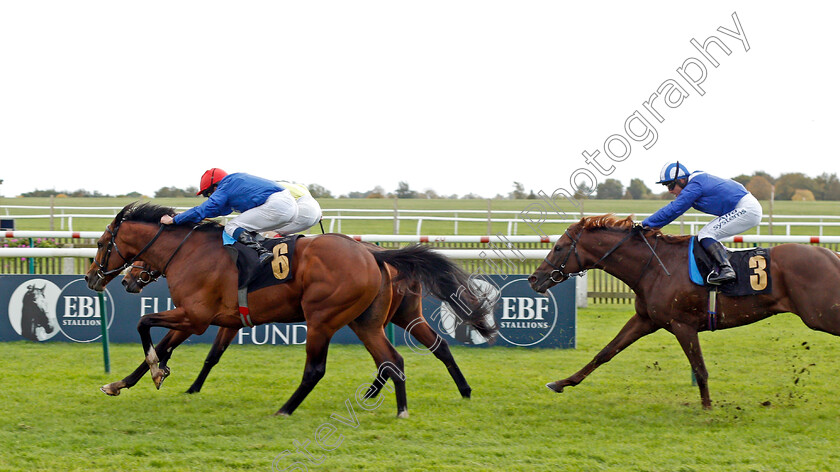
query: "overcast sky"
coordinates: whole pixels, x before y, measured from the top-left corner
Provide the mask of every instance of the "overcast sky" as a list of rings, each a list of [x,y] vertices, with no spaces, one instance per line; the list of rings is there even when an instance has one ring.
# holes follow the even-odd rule
[[[509,193],[515,180],[529,190],[548,192],[594,180],[642,178],[652,189],[664,161],[678,159],[689,167],[728,177],[763,169],[773,175],[799,171],[811,176],[840,172],[835,142],[840,127],[837,56],[839,8],[836,3],[702,2],[417,1],[223,2],[210,1],[108,2],[3,2],[0,6],[0,195],[13,196],[36,189],[87,190],[117,195],[135,191],[150,195],[163,186],[194,187],[208,167],[324,186],[336,195],[380,186],[390,192],[403,180],[414,190],[489,196]],[[715,35],[731,52],[728,56],[715,44],[707,46],[715,67],[689,41],[703,42]],[[656,130],[655,143],[638,118],[625,130],[625,121],[636,112]],[[695,89],[678,71],[687,59],[688,78],[706,77]],[[650,100],[665,83],[671,107],[663,94]],[[581,152],[599,155],[587,164]]]

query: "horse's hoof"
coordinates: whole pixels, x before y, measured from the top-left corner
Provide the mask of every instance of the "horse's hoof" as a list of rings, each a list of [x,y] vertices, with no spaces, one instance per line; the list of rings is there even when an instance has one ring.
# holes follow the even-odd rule
[[[287,417],[288,417],[292,414],[279,409],[274,415],[274,416]]]
[[[409,414],[407,410],[403,410],[397,414],[397,418],[403,419],[405,418],[409,418]]]
[[[112,396],[118,396],[120,393],[120,389],[113,388],[112,384],[108,384],[100,387],[100,391],[101,391],[107,395]]]
[[[557,393],[562,393],[563,391],[563,387],[557,387],[555,383],[553,382],[549,383],[548,382],[545,386],[551,390]]]
[[[163,369],[154,369],[152,377],[157,390],[159,390],[164,380],[170,375],[170,370],[168,366]]]

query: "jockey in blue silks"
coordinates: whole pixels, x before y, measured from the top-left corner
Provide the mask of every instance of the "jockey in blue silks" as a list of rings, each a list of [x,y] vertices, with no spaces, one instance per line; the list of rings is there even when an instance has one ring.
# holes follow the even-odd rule
[[[230,246],[237,240],[258,252],[260,264],[265,264],[273,258],[273,254],[260,244],[260,238],[257,233],[272,230],[288,234],[305,230],[317,223],[321,217],[321,208],[303,185],[284,183],[285,186],[277,182],[244,173],[227,174],[223,169],[213,168],[206,171],[201,178],[198,194],[208,198],[205,202],[173,217],[165,214],[161,219],[161,224],[170,224],[197,223],[204,219],[227,215],[234,211],[242,213],[225,224],[223,240],[225,245]]]
[[[707,283],[718,284],[735,279],[736,275],[730,263],[726,249],[718,240],[735,235],[758,226],[762,217],[762,209],[757,199],[742,185],[735,181],[714,176],[701,171],[689,172],[687,168],[678,162],[667,162],[660,172],[660,179],[657,183],[665,185],[670,193],[676,196],[674,200],[643,221],[641,225],[657,229],[664,227],[692,207],[702,212],[717,216],[713,220],[704,226],[697,235],[701,245],[719,267],[718,271],[713,270],[707,277]]]

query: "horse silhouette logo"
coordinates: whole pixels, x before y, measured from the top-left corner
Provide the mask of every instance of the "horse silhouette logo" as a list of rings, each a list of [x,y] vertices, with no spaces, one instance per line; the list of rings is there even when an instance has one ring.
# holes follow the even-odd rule
[[[33,341],[45,341],[53,337],[60,331],[54,309],[56,300],[60,289],[52,282],[42,279],[34,279],[21,284],[14,292],[10,298],[8,312],[11,324],[15,331],[24,338]]]
[[[52,324],[47,316],[48,310],[46,299],[44,292],[46,285],[38,287],[34,284],[29,284],[22,300],[21,329],[21,335],[25,338],[34,341],[38,341],[37,329],[42,328],[46,334],[52,334],[56,328]]]
[[[442,302],[439,309],[430,318],[430,323],[438,328],[459,342],[470,345],[479,345],[488,342],[485,338],[470,326],[458,319],[449,302]],[[484,303],[490,313],[486,317],[489,324],[494,325],[492,310],[499,298],[500,294],[499,289],[493,284],[484,280],[478,279],[471,279],[472,285],[469,290]]]

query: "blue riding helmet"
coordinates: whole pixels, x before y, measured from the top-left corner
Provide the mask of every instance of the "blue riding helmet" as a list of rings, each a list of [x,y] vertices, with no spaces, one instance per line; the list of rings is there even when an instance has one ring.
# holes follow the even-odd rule
[[[685,166],[676,161],[677,162],[669,162],[664,165],[660,173],[660,179],[656,184],[665,184],[678,179],[687,178],[690,173]]]

